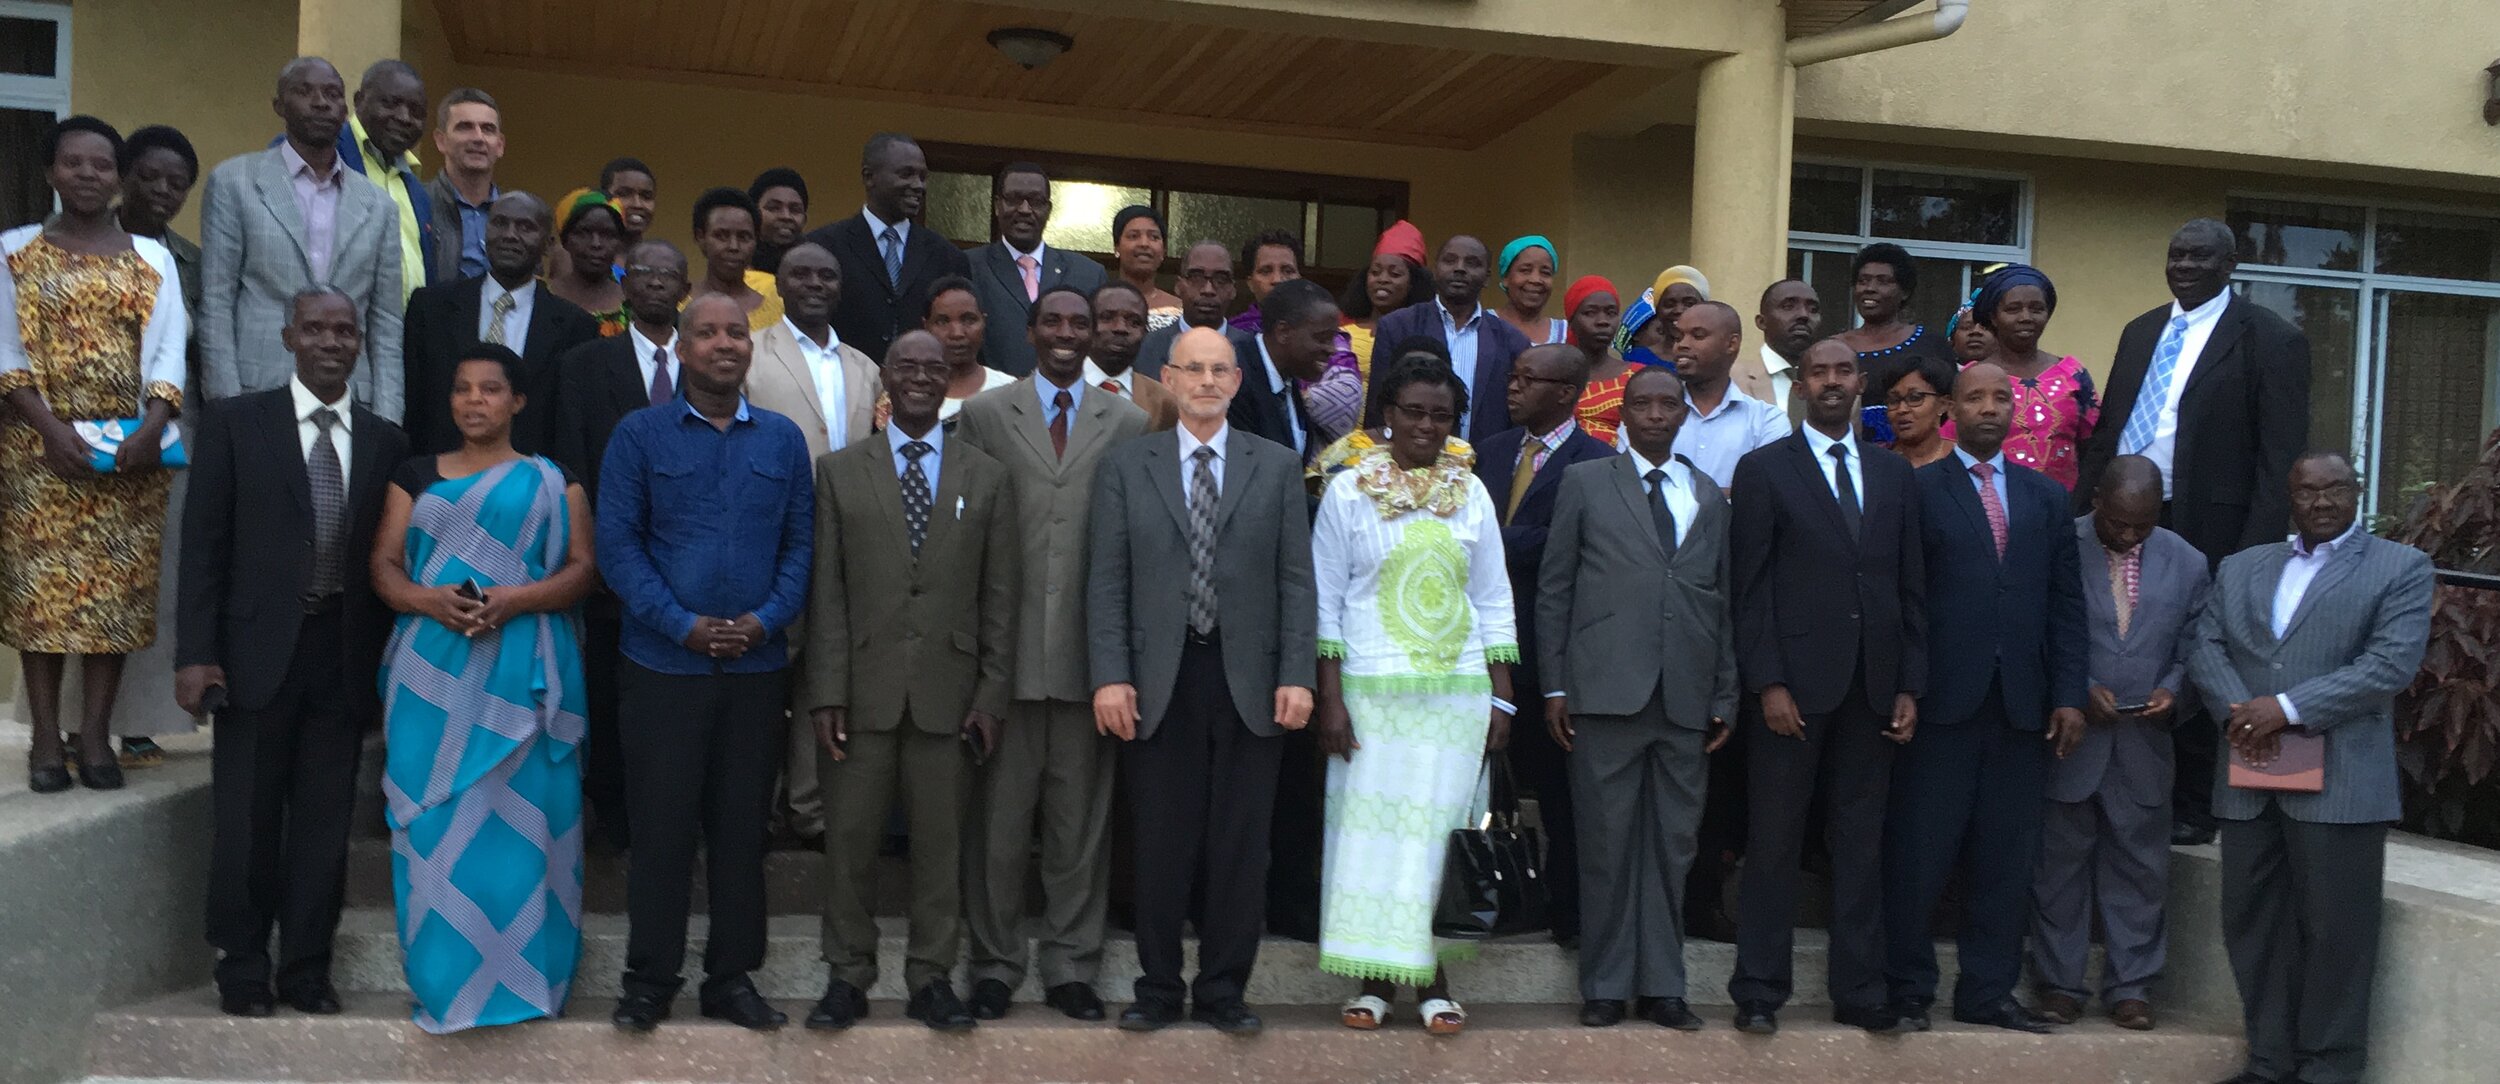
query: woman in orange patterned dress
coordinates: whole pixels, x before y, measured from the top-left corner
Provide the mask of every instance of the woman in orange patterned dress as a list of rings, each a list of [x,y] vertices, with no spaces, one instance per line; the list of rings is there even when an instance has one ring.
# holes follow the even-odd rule
[[[1566,341],[1584,351],[1590,359],[1589,379],[1575,412],[1579,426],[1592,437],[1610,446],[1615,445],[1625,385],[1636,367],[1610,350],[1622,312],[1620,296],[1609,279],[1592,275],[1576,280],[1565,295],[1565,310],[1569,328]]]
[[[46,222],[0,233],[0,392],[10,407],[0,427],[0,640],[20,652],[33,731],[28,782],[38,792],[61,791],[72,784],[60,728],[60,692],[67,654],[83,655],[78,781],[94,789],[116,789],[124,781],[112,747],[110,719],[125,656],[155,639],[160,546],[171,475],[160,465],[160,438],[181,406],[186,319],[172,255],[160,242],[124,233],[112,214],[122,140],[114,129],[93,117],[75,116],[56,124],[47,145],[48,180],[63,209]],[[73,425],[137,417],[143,422],[100,471],[95,450]]]

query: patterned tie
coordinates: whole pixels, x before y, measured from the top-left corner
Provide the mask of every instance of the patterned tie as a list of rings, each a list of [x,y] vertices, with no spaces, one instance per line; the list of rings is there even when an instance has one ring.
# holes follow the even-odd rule
[[[2007,549],[2008,521],[2006,509],[1992,481],[1997,469],[1988,461],[1972,464],[1969,471],[1980,480],[1977,490],[1993,538],[1996,554],[2001,562]]]
[[[903,261],[901,238],[899,231],[896,227],[889,225],[880,234],[883,259],[886,272],[890,285],[899,290]]]
[[[1663,551],[1670,562],[1674,556],[1677,548],[1675,517],[1665,501],[1666,472],[1662,469],[1653,468],[1644,475],[1649,484],[1650,508]]]
[[[1533,453],[1542,444],[1530,437],[1530,444],[1523,448],[1511,482],[1504,513],[1503,521],[1505,525],[1509,524],[1530,487],[1538,467],[1539,456]]]
[[[309,593],[316,599],[336,594],[342,590],[342,567],[346,529],[346,499],[344,478],[332,433],[340,418],[336,411],[324,406],[312,415],[318,433],[305,463],[314,515],[313,564]]]
[[[665,347],[655,349],[653,374],[649,387],[649,405],[657,406],[668,402],[674,398],[674,390],[667,363],[668,353]]]
[[[1189,622],[1192,630],[1202,636],[1214,631],[1217,618],[1217,597],[1214,582],[1215,519],[1219,495],[1211,465],[1217,453],[1210,447],[1202,446],[1193,453],[1195,463],[1190,492],[1190,551],[1192,566],[1189,599]]]
[[[2160,341],[2121,436],[2120,448],[2121,454],[2140,454],[2153,443],[2161,415],[2167,407],[2170,387],[2182,354],[2188,321],[2185,314],[2172,317]]]
[[[1068,434],[1069,416],[1072,409],[1072,397],[1067,390],[1062,389],[1055,394],[1052,402],[1053,414],[1049,427],[1055,457],[1064,458]]]
[[[907,463],[902,479],[902,492],[909,543],[916,557],[919,553],[927,533],[933,502],[932,489],[920,462],[921,458],[933,451],[933,447],[926,442],[915,440],[903,445],[900,450]]]
[[[1028,302],[1037,301],[1039,292],[1038,261],[1030,254],[1019,254],[1016,259],[1027,296]]]
[[[2131,622],[2132,612],[2138,602],[2140,580],[2141,546],[2115,556],[2110,563],[2111,587],[2116,608],[2117,628],[2121,637],[2127,635]]]
[[[515,309],[517,304],[513,294],[507,291],[496,299],[492,305],[489,323],[483,342],[503,346],[506,342],[506,320]]]
[[[1855,486],[1855,482],[1848,468],[1848,449],[1844,444],[1836,442],[1827,449],[1827,453],[1835,462],[1835,488],[1837,501],[1842,517],[1854,541],[1860,537],[1862,529],[1862,508]]]

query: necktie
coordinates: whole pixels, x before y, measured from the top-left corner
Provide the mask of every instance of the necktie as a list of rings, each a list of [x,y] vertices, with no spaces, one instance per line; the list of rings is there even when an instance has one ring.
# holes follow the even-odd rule
[[[1125,396],[1127,393],[1118,380],[1105,379],[1099,386],[1104,390]]]
[[[2110,578],[2119,634],[2123,637],[2129,630],[2132,612],[2138,600],[2141,548],[2122,554],[2113,554],[2110,561]]]
[[[1671,562],[1677,548],[1675,518],[1664,497],[1667,475],[1663,469],[1653,468],[1644,475],[1649,484],[1650,509],[1663,552]]]
[[[1506,525],[1514,518],[1518,508],[1531,485],[1537,469],[1536,443],[1530,438],[1531,443],[1523,448],[1511,482],[1504,513],[1504,521]]]
[[[934,449],[928,443],[915,440],[904,444],[900,450],[907,463],[902,479],[902,492],[909,543],[915,556],[920,552],[928,528],[933,501],[932,490],[919,460]]]
[[[324,598],[342,590],[342,561],[346,530],[346,500],[344,479],[332,433],[340,418],[334,409],[323,407],[311,416],[318,432],[305,464],[314,514],[313,565],[309,591],[314,598]]]
[[[2159,342],[2145,378],[2121,435],[2120,450],[2122,454],[2139,454],[2153,443],[2161,415],[2167,407],[2170,387],[2183,351],[2187,317],[2182,314],[2172,318]]]
[[[1848,468],[1848,449],[1842,444],[1836,442],[1827,449],[1827,453],[1834,461],[1836,498],[1842,517],[1853,540],[1859,538],[1862,530],[1862,509],[1853,478]]]
[[[1072,409],[1072,398],[1069,392],[1063,389],[1055,393],[1052,403],[1053,413],[1049,428],[1055,455],[1064,458],[1067,439],[1070,413]]]
[[[1189,597],[1189,622],[1192,630],[1202,636],[1214,631],[1217,618],[1217,597],[1214,582],[1215,519],[1219,496],[1211,465],[1216,453],[1212,448],[1202,446],[1192,454],[1195,462],[1190,491],[1190,549],[1192,568]]]
[[[669,402],[675,396],[667,362],[668,354],[666,347],[655,349],[653,373],[649,387],[649,405],[657,406]]]
[[[1992,463],[1980,462],[1970,466],[1970,472],[1980,480],[1977,490],[1992,535],[1997,556],[2002,561],[2007,545],[2008,521],[2005,507],[1997,492],[1992,480],[1996,470]]]
[[[487,333],[483,338],[484,343],[502,345],[506,343],[506,320],[515,309],[517,304],[513,294],[507,291],[493,302]]]
[[[1020,253],[1016,258],[1028,302],[1037,300],[1039,290],[1038,263],[1034,256]]]
[[[896,227],[889,225],[881,232],[881,247],[886,272],[890,285],[899,290],[903,258],[900,232]]]

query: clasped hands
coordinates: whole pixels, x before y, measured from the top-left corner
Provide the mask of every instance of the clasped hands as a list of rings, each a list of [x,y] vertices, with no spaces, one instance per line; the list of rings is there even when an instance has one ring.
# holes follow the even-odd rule
[[[717,659],[735,659],[762,643],[766,637],[766,632],[759,619],[751,613],[735,618],[699,617],[682,644],[691,651]]]

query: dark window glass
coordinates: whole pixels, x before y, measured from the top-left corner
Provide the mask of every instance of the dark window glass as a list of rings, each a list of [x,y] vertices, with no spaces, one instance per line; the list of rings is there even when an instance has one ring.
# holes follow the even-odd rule
[[[1796,163],[1792,170],[1790,228],[1794,231],[1854,235],[1860,230],[1861,170],[1857,168],[1813,163]]]
[[[2240,285],[2241,296],[2284,317],[2303,332],[2311,348],[2311,408],[2307,446],[2345,451],[2359,461],[2365,449],[2354,441],[2352,405],[2356,367],[2355,332],[2359,301],[2359,291],[2346,287],[2305,286],[2265,282],[2245,282]]]
[[[1221,242],[1238,257],[1240,245],[1254,234],[1270,229],[1284,229],[1302,237],[1305,225],[1304,204],[1298,200],[1263,198],[1174,191],[1170,198],[1168,251],[1179,255],[1201,240]],[[1310,258],[1306,238],[1305,259]]]
[[[2500,219],[2409,211],[2382,210],[2377,217],[2375,264],[2380,273],[2477,281],[2500,281]]]
[[[53,207],[42,154],[45,139],[56,119],[50,111],[0,108],[0,228],[9,228],[42,220]]]
[[[0,74],[48,77],[56,75],[59,24],[53,20],[16,17],[0,17]]]
[[[1350,269],[1367,268],[1379,234],[1386,226],[1379,211],[1372,207],[1329,203],[1322,206],[1319,213],[1319,235],[1314,259],[1319,266]]]
[[[933,172],[929,178],[923,214],[923,224],[960,245],[985,243],[991,236],[993,204],[991,177],[981,174],[946,172]]]
[[[2380,407],[2380,461],[2372,466],[2381,512],[2402,514],[2427,484],[2458,481],[2474,466],[2482,439],[2493,425],[2491,375],[2500,368],[2500,299],[2390,291],[2380,332],[2385,369]]]
[[[2022,183],[2012,180],[1885,170],[1876,170],[1873,179],[1871,234],[1879,237],[1967,244],[2018,245]]]
[[[2366,218],[2364,209],[2357,207],[2252,199],[2233,199],[2225,218],[2237,237],[2239,263],[2305,269],[2360,271]]]

